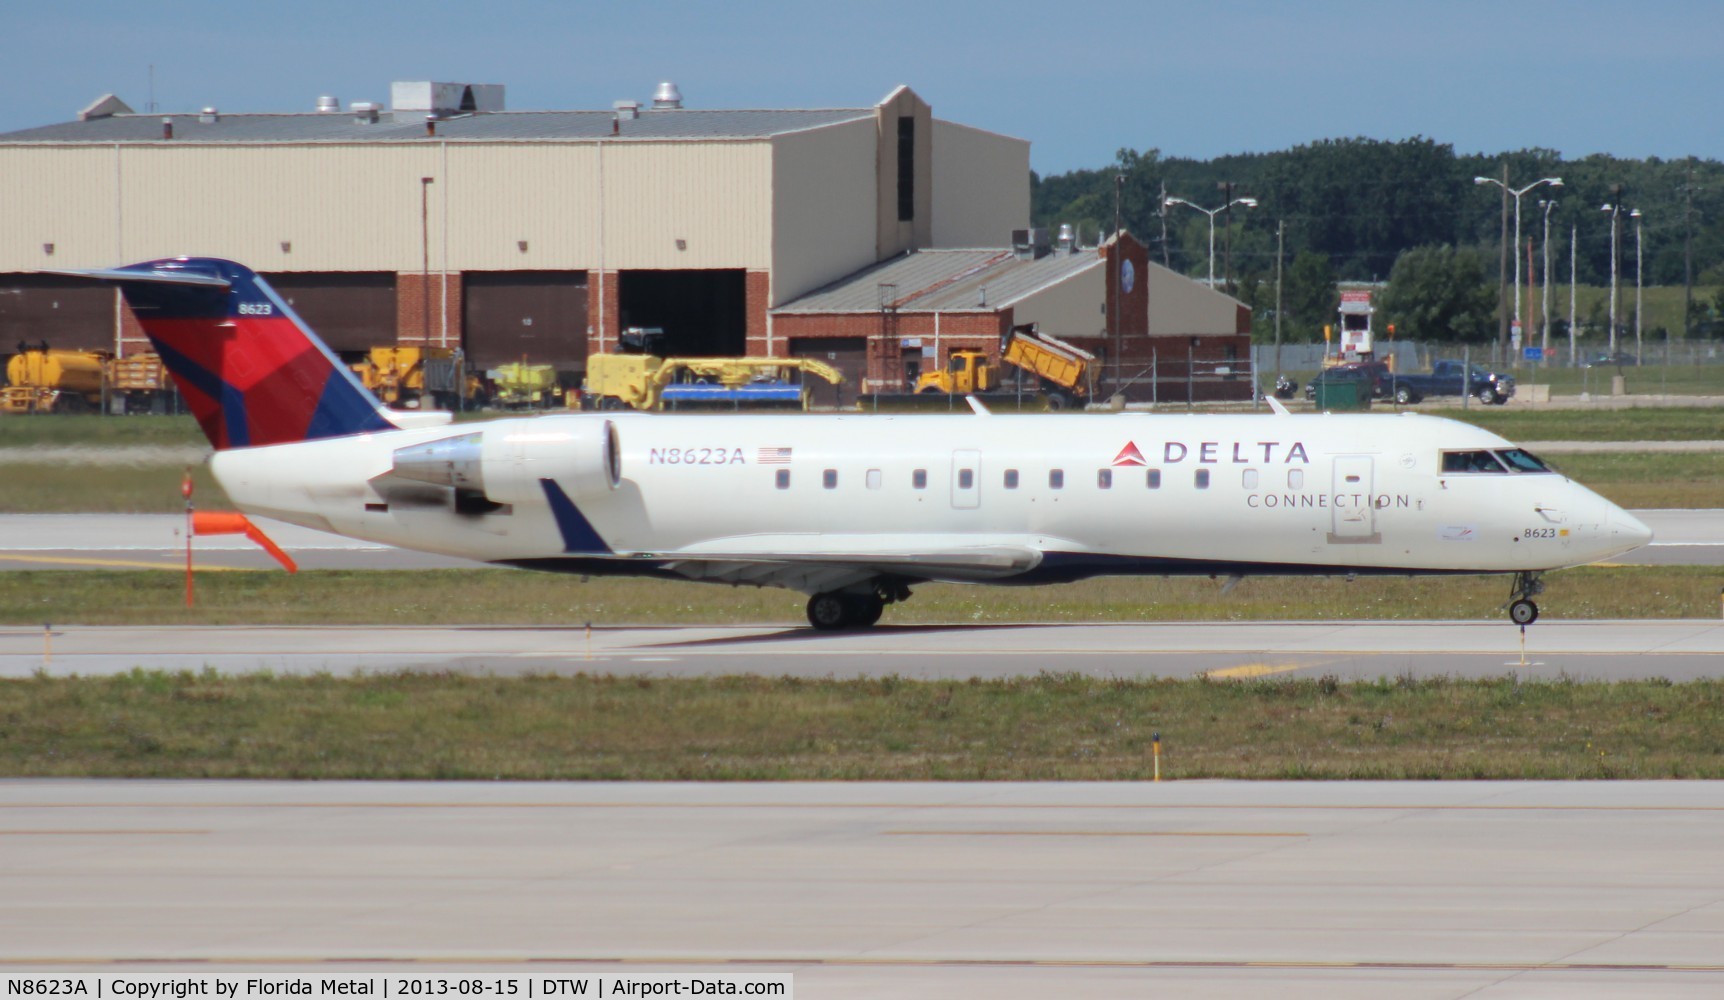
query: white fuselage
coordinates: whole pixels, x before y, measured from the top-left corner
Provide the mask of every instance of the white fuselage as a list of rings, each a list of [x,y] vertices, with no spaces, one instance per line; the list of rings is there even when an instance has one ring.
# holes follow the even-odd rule
[[[671,571],[695,578],[732,579],[692,567],[774,559],[851,564],[890,559],[904,578],[1027,582],[1111,573],[1350,573],[1534,572],[1609,558],[1646,542],[1647,529],[1615,505],[1557,472],[1444,472],[1443,453],[1512,449],[1510,442],[1470,425],[1422,415],[1126,415],[760,415],[574,414],[424,428],[218,453],[212,463],[217,478],[240,509],[371,541],[483,560],[598,572]],[[401,482],[392,471],[400,448],[480,433],[500,458],[487,478],[513,477],[492,511],[458,510],[455,489]],[[607,423],[614,425],[616,483],[570,472],[558,449],[594,440]],[[551,482],[591,529],[583,544],[547,498]],[[990,571],[963,567],[963,552],[1006,552]],[[811,590],[823,584],[765,573],[750,580]]]

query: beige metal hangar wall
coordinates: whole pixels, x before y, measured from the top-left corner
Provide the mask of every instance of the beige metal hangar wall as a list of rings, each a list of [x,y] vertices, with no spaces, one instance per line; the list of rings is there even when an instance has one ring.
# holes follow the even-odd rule
[[[933,189],[931,246],[937,249],[1010,246],[1012,230],[1026,225],[1030,217],[1029,142],[939,119],[932,120],[933,157],[931,178]]]

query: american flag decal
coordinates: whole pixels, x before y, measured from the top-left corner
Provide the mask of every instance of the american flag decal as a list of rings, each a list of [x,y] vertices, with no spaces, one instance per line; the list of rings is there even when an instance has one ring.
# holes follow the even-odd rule
[[[757,463],[764,465],[781,465],[790,463],[792,455],[792,449],[788,447],[774,447],[768,448],[764,447],[759,449]]]

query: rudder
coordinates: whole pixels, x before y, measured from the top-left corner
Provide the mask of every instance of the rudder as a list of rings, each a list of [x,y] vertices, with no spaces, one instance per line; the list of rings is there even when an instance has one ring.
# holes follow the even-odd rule
[[[395,429],[382,405],[320,340],[262,277],[243,265],[223,259],[182,257],[144,262],[109,270],[52,272],[116,283],[215,449],[261,446]]]

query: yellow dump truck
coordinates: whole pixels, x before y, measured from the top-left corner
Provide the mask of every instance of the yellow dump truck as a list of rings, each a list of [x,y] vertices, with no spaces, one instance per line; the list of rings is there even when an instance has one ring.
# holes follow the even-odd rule
[[[965,395],[995,390],[999,383],[999,369],[990,362],[986,352],[977,350],[957,350],[950,354],[945,368],[923,373],[917,381],[915,391],[919,394],[939,393]]]
[[[462,359],[454,349],[396,345],[373,347],[364,360],[350,366],[363,384],[387,405],[412,408],[426,401],[437,408],[454,409],[464,400],[478,400],[482,388],[477,378],[465,374]]]
[[[20,344],[18,353],[7,363],[7,386],[0,393],[0,408],[9,413],[83,412],[97,410],[101,407],[107,357],[97,352],[50,349],[44,345],[33,347]]]
[[[811,396],[810,375],[835,385],[843,383],[841,371],[815,359],[774,357],[664,358],[643,354],[590,355],[583,390],[585,404],[601,409],[631,408],[645,410],[667,408],[785,406],[808,408]]]
[[[1060,409],[1074,402],[1088,399],[1093,393],[1094,355],[1060,339],[1031,330],[1019,329],[1012,332],[1002,345],[1002,360],[1034,377],[1050,409]],[[1000,368],[990,363],[986,351],[966,350],[952,351],[945,368],[921,374],[916,386],[916,393],[968,394],[989,392],[1001,387]]]
[[[1005,361],[1036,377],[1051,409],[1060,409],[1072,403],[1087,400],[1094,391],[1094,355],[1063,340],[1033,331],[1018,330],[1013,332],[1004,347],[1003,356]]]

